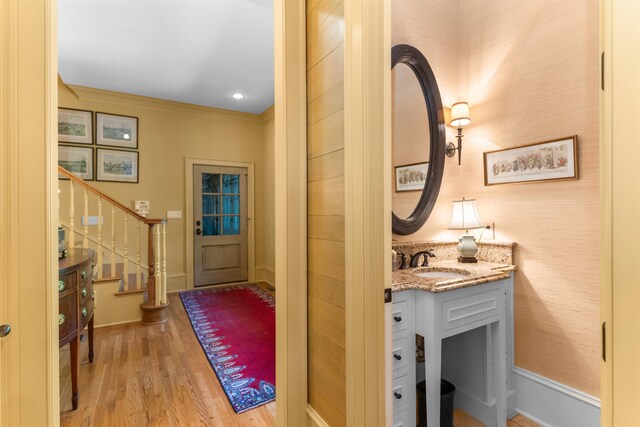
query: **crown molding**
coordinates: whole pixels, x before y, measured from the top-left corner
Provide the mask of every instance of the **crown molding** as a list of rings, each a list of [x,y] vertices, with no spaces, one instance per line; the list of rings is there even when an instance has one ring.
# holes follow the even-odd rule
[[[253,124],[262,125],[266,122],[263,117],[270,109],[259,115],[191,104],[117,92],[110,91],[81,86],[64,84],[75,93],[79,100],[84,101],[93,101],[98,102],[132,106],[152,110],[166,112],[188,114],[213,119],[238,121]]]
[[[264,123],[266,124],[270,122],[274,121],[275,115],[275,105],[272,105],[272,106],[266,109],[260,116]]]

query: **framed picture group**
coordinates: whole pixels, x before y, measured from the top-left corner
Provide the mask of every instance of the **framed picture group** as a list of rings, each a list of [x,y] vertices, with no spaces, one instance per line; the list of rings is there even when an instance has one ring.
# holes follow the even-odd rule
[[[134,117],[96,112],[95,117],[92,111],[58,108],[58,130],[59,152],[58,164],[84,180],[92,180],[113,182],[134,183],[139,182],[138,122],[138,118]]]

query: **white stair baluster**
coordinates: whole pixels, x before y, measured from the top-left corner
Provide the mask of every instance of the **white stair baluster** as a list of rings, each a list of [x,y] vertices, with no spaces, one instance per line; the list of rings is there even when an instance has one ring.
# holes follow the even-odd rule
[[[111,240],[110,271],[110,277],[115,278],[116,276],[116,252],[115,229],[115,207],[112,203],[111,208]]]
[[[161,301],[161,286],[160,263],[160,255],[159,253],[161,248],[160,243],[160,227],[156,227],[156,253],[157,255],[155,261],[155,286],[156,290],[155,301],[155,305],[160,305]]]
[[[143,285],[142,281],[141,260],[141,246],[140,231],[140,227],[141,221],[137,220],[137,228],[136,232],[137,238],[137,244],[136,267],[136,289],[142,289]]]
[[[166,222],[162,224],[162,249],[161,253],[162,261],[162,285],[161,294],[162,298],[161,300],[162,304],[166,304],[167,300],[167,267],[166,244]]]
[[[69,182],[69,234],[67,237],[68,241],[67,246],[70,249],[75,247],[75,238],[74,231],[75,233],[74,223],[75,219],[74,217],[75,213],[74,198],[74,185],[72,179]]]
[[[84,207],[83,214],[84,218],[83,237],[83,248],[88,249],[89,247],[89,223],[88,225],[89,219],[89,201],[88,192],[86,188],[84,188]]]
[[[123,272],[123,282],[124,286],[123,291],[129,290],[128,284],[129,282],[129,268],[128,245],[128,213],[125,212],[124,221],[124,249]]]
[[[102,216],[102,197],[98,197],[98,213],[97,236],[98,241],[97,246],[97,253],[98,277],[100,278],[104,278],[103,267],[103,252],[102,229],[103,225]]]

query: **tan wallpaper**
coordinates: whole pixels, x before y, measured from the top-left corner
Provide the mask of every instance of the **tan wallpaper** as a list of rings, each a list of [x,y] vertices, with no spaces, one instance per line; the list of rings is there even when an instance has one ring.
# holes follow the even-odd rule
[[[425,41],[421,48],[434,67],[446,106],[458,96],[470,102],[472,123],[465,131],[462,167],[453,159],[447,159],[445,176],[437,207],[425,227],[417,233],[401,240],[452,238],[457,234],[446,230],[451,212],[450,201],[461,195],[477,199],[481,220],[496,225],[496,238],[517,241],[515,296],[515,362],[517,366],[593,395],[599,396],[599,266],[598,109],[599,63],[598,40],[599,31],[598,2],[586,0],[559,1],[549,0],[523,1],[467,0],[448,2],[430,0],[425,3],[395,1],[392,8],[403,7],[408,20],[406,37],[417,37],[418,24],[412,34],[409,24],[423,15],[436,21],[457,22],[457,35],[447,35],[437,26],[423,25]],[[557,138],[578,134],[580,179],[576,181],[504,185],[484,187],[482,152]],[[458,51],[459,64],[450,64],[446,71],[457,78],[444,77],[439,64],[445,56],[444,50],[452,56]],[[394,22],[401,20],[394,14]]]
[[[183,219],[169,219],[167,227],[167,260],[168,290],[184,289],[186,285],[186,262],[186,246],[185,227],[186,197],[193,197],[185,194],[185,157],[231,161],[255,162],[255,214],[258,219],[255,224],[255,266],[275,269],[274,255],[275,247],[274,232],[273,191],[268,189],[269,184],[273,187],[274,176],[266,176],[274,173],[273,136],[268,139],[266,133],[270,128],[273,133],[273,125],[265,122],[266,117],[247,114],[242,116],[234,113],[225,116],[224,111],[128,95],[123,95],[102,91],[78,91],[80,98],[62,83],[59,86],[59,106],[64,107],[139,117],[139,184],[100,182],[91,182],[95,187],[132,209],[134,200],[149,200],[151,206],[150,217],[165,217],[167,210],[181,210]],[[264,273],[256,270],[256,276]]]

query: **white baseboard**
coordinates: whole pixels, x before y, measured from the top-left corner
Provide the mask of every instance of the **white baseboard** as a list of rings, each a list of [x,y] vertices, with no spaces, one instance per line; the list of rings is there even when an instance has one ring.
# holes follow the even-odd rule
[[[517,391],[515,411],[532,420],[544,426],[555,427],[595,427],[600,426],[600,403],[599,399],[565,385],[517,367],[513,371],[514,386]]]
[[[270,285],[275,287],[275,271],[272,267],[268,266],[255,266],[255,273],[254,278],[256,282],[261,281],[267,282]]]
[[[311,427],[329,427],[329,426],[319,414],[309,405],[308,404],[306,409],[308,426]]]
[[[488,426],[493,426],[497,425],[497,417],[495,407],[496,403],[495,399],[489,402],[485,402],[471,395],[460,389],[456,389],[454,406],[463,410],[463,411],[484,424]],[[510,418],[516,415],[515,404],[516,398],[514,389],[507,393],[507,409],[508,417]]]

